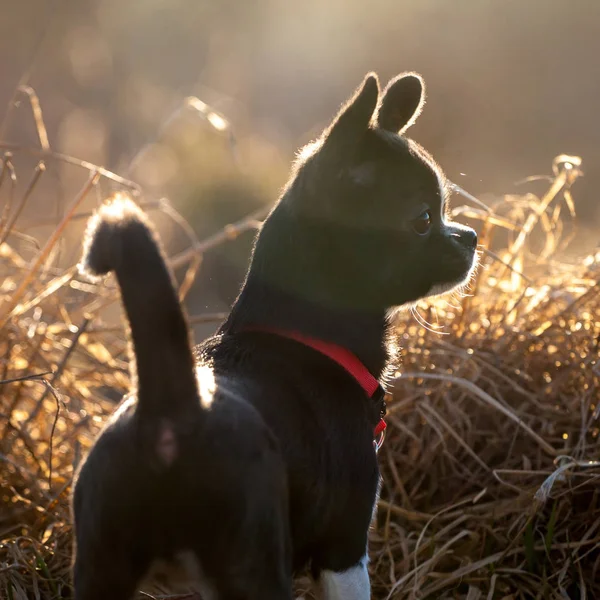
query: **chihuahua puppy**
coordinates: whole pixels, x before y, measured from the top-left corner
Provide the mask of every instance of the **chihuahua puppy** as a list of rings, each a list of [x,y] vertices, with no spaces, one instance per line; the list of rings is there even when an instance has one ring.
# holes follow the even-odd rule
[[[379,476],[374,439],[381,430],[382,385],[391,361],[389,310],[464,285],[476,263],[476,232],[448,220],[446,183],[443,173],[426,151],[404,135],[425,103],[422,77],[410,72],[397,77],[380,93],[377,77],[371,73],[318,140],[301,151],[286,188],[258,234],[244,287],[219,332],[193,352],[186,319],[158,240],[149,221],[131,200],[121,197],[101,207],[88,225],[81,270],[92,277],[115,272],[130,331],[132,391],[95,443],[76,479],[73,502],[76,543],[74,582],[76,600],[127,600],[156,561],[185,562],[197,578],[204,597],[225,600],[291,600],[293,573],[309,565],[325,600],[369,600],[367,537],[377,499]]]

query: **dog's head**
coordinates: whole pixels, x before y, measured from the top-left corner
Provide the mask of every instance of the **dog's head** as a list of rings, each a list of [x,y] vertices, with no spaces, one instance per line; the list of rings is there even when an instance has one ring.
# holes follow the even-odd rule
[[[265,224],[256,246],[254,263],[262,277],[315,301],[345,308],[380,309],[411,303],[421,298],[445,292],[467,281],[475,265],[477,237],[471,228],[449,221],[447,206],[448,189],[443,172],[427,152],[404,134],[417,118],[424,103],[424,83],[419,75],[408,73],[394,78],[381,94],[376,76],[371,73],[318,140],[301,151],[294,173],[281,200]]]

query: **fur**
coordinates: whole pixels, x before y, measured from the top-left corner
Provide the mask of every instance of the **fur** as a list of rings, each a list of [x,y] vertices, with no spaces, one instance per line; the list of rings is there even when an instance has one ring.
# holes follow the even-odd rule
[[[415,73],[396,77],[381,95],[377,78],[371,73],[318,139],[299,155],[290,180],[257,237],[248,274],[238,299],[216,335],[192,351],[186,319],[157,239],[147,218],[129,199],[119,198],[101,208],[88,227],[81,270],[93,276],[115,272],[131,332],[132,396],[103,431],[77,476],[73,502],[76,542],[74,576],[76,600],[128,599],[156,560],[173,561],[181,554],[194,557],[205,582],[220,600],[291,599],[292,573],[309,565],[329,600],[341,597],[366,600],[370,597],[365,547],[378,490],[379,474],[373,443],[373,406],[361,387],[342,367],[318,352],[296,341],[257,328],[292,330],[346,347],[379,379],[392,361],[388,311],[465,282],[475,266],[476,232],[447,220],[445,178],[436,163],[419,145],[403,136],[424,105],[423,81]]]

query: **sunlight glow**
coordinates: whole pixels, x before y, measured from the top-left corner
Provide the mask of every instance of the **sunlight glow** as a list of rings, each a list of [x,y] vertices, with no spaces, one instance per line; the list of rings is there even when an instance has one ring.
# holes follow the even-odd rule
[[[214,111],[205,103],[199,99],[193,96],[187,98],[186,101],[187,105],[205,117],[212,126],[218,131],[226,131],[230,126],[228,121],[221,115]]]
[[[197,378],[201,404],[203,408],[207,409],[211,407],[216,389],[216,385],[213,369],[206,365],[199,365],[196,369]]]
[[[226,120],[221,116],[214,112],[210,112],[207,116],[208,121],[210,122],[213,127],[219,131],[223,131],[228,128],[228,124]]]
[[[117,222],[123,219],[128,212],[130,212],[133,203],[129,196],[121,192],[116,192],[111,200],[102,206],[102,216],[109,221],[115,221]]]

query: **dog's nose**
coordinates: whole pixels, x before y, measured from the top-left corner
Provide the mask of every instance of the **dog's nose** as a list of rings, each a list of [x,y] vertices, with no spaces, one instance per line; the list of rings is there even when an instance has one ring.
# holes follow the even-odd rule
[[[469,228],[461,231],[460,236],[461,242],[466,246],[473,249],[476,248],[478,240],[477,237],[477,233],[473,229]]]

